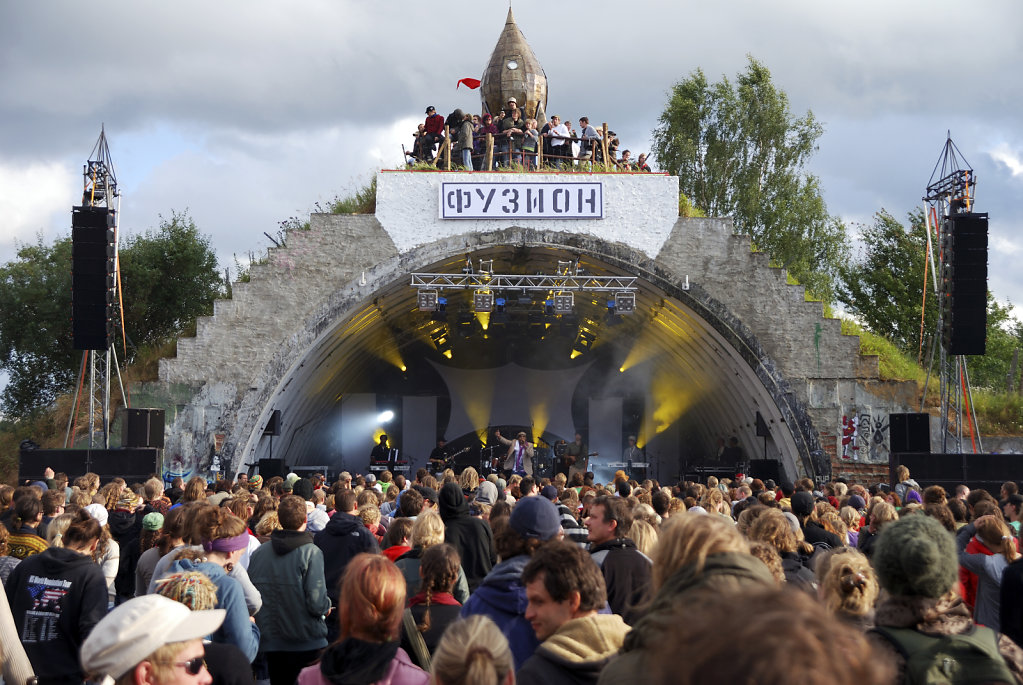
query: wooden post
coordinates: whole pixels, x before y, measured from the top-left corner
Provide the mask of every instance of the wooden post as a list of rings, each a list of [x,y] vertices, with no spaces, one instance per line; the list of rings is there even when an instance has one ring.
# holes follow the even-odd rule
[[[542,136],[538,136],[538,140],[537,145],[538,145],[537,156],[537,171],[542,170],[544,161],[543,158],[543,140],[544,140]]]
[[[450,131],[449,127],[445,124],[445,170],[450,172],[451,168],[451,154]]]
[[[494,137],[492,133],[486,133],[486,141],[484,157],[484,171],[492,171],[493,165]]]
[[[608,125],[605,121],[602,125],[602,134],[601,147],[603,155],[603,164],[606,166],[610,166],[608,140]]]

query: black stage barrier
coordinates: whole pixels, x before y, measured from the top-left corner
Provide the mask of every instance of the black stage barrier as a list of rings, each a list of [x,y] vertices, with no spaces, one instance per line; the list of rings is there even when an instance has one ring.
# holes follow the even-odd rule
[[[19,456],[19,482],[41,480],[46,467],[52,468],[54,472],[65,472],[71,481],[87,472],[96,472],[104,483],[115,477],[121,477],[128,483],[143,482],[154,475],[161,477],[160,449],[154,448],[120,448],[116,449],[21,449]]]
[[[951,496],[957,484],[965,484],[972,489],[982,488],[997,497],[1002,483],[1009,480],[1018,482],[1023,480],[1023,455],[1016,454],[906,453],[891,453],[890,458],[890,485],[895,486],[895,469],[902,464],[909,469],[911,477],[924,488],[930,485],[941,485]]]

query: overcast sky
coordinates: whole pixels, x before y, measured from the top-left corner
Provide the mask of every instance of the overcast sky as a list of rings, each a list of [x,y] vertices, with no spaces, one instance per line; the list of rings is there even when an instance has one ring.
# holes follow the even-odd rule
[[[82,168],[104,124],[122,193],[121,229],[136,232],[157,226],[161,216],[186,209],[213,241],[223,267],[270,244],[262,234],[365,182],[375,169],[396,167],[427,104],[446,114],[456,107],[479,110],[478,91],[454,90],[459,77],[480,77],[504,24],[508,4],[488,0],[467,5],[336,0],[127,2],[5,2],[0,39],[0,261],[12,259],[17,244],[69,233],[70,207],[80,201]],[[976,210],[991,212],[990,288],[998,299],[1023,304],[1023,270],[1017,267],[1023,245],[1023,40],[1023,1],[979,0],[971,5],[944,0],[864,0],[842,3],[813,0],[724,0],[707,4],[643,0],[573,4],[516,0],[513,12],[550,79],[548,113],[608,122],[632,152],[645,150],[671,85],[701,67],[712,81],[743,70],[749,53],[767,65],[798,116],[810,108],[826,127],[810,171],[820,176],[829,208],[853,227],[884,207],[901,219],[920,201],[949,131],[978,178]]]

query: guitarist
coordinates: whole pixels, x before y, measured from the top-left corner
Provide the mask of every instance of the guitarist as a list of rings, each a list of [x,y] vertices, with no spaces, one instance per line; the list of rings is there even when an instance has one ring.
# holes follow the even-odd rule
[[[437,446],[431,452],[429,456],[429,463],[433,472],[438,473],[442,471],[447,467],[449,456],[446,446],[446,440],[444,436],[437,437]]]
[[[584,474],[588,471],[588,458],[591,456],[596,456],[596,453],[590,453],[580,433],[576,431],[573,443],[568,443],[563,456],[559,464],[559,472],[563,473],[570,478],[573,474],[577,472]]]

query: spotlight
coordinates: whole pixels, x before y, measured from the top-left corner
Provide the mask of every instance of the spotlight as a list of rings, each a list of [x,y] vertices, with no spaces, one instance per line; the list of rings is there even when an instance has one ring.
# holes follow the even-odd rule
[[[496,311],[500,313],[505,311],[506,303],[506,298],[502,297],[497,297],[495,300]]]
[[[544,315],[551,316],[555,314],[554,299],[546,299],[544,302]]]
[[[417,294],[417,302],[419,311],[428,312],[434,312],[438,310],[439,298],[439,293],[435,290],[419,290]]]
[[[494,308],[495,298],[494,294],[490,292],[482,290],[478,290],[473,295],[474,308],[477,313],[484,313],[493,311]]]
[[[636,306],[636,296],[634,292],[617,292],[614,297],[615,307],[620,314],[630,314],[635,312]]]
[[[568,314],[573,311],[574,303],[574,295],[571,293],[567,293],[563,294],[554,295],[553,304],[554,313],[559,314]]]
[[[394,412],[390,410],[386,410],[379,414],[378,419],[378,423],[387,423],[391,421],[394,417]]]

